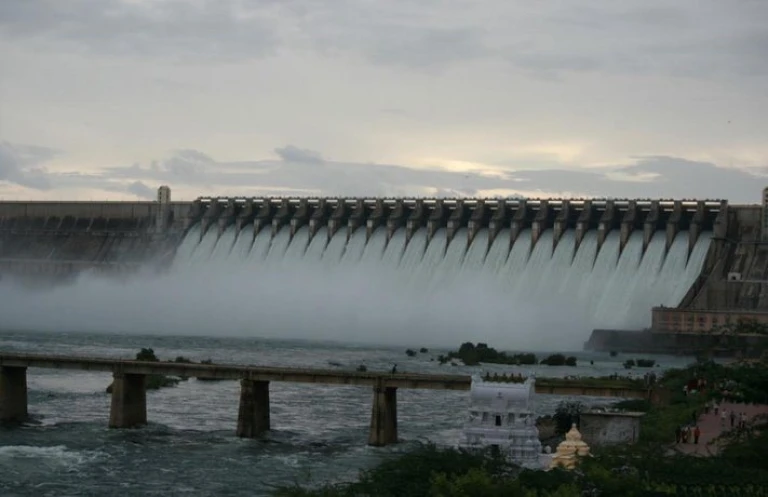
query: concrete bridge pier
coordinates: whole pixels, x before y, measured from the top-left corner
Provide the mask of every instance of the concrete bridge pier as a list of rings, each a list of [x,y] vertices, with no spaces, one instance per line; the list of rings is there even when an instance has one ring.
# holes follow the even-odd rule
[[[368,445],[375,446],[384,446],[398,442],[397,419],[396,394],[397,388],[393,387],[384,387],[379,381],[374,388],[373,403],[369,437]]]
[[[243,438],[255,438],[261,435],[270,429],[269,386],[269,381],[259,381],[247,379],[241,380],[241,394],[238,415],[237,432],[237,436]]]
[[[109,423],[109,428],[132,428],[147,424],[146,399],[146,375],[136,374],[113,373],[112,393]]]
[[[14,367],[4,366],[0,368],[0,425],[5,424],[15,424],[24,422],[28,418],[27,395],[26,367]]]

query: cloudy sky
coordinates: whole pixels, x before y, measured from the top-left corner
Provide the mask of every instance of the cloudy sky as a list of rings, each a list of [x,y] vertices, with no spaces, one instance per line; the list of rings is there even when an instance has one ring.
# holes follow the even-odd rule
[[[768,3],[764,0],[675,0],[552,0],[545,2],[514,0],[421,0],[415,3],[398,0],[1,0],[0,5],[0,196],[4,199],[151,199],[158,184],[170,184],[177,199],[208,195],[491,195],[727,198],[735,202],[754,202],[768,177]]]

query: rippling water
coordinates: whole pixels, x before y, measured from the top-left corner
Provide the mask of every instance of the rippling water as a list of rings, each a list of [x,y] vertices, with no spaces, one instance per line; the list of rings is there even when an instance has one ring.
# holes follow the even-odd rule
[[[0,496],[21,496],[184,495],[207,496],[264,496],[277,485],[334,481],[354,478],[359,470],[376,464],[389,453],[406,449],[422,439],[448,445],[458,443],[467,405],[468,392],[398,390],[398,430],[403,443],[385,448],[366,447],[372,394],[368,388],[274,383],[270,386],[272,430],[263,440],[245,440],[234,437],[239,399],[238,382],[201,382],[191,379],[175,387],[147,393],[149,426],[134,430],[108,430],[109,399],[105,392],[111,376],[99,373],[32,369],[28,370],[29,410],[35,421],[21,428],[0,430]],[[623,357],[610,358],[607,354],[581,354],[579,368],[537,366],[532,368],[443,366],[429,360],[444,351],[433,350],[410,359],[401,348],[380,348],[315,342],[222,338],[119,335],[109,334],[0,332],[0,350],[131,358],[141,347],[152,347],[160,359],[172,359],[180,355],[196,360],[210,359],[227,363],[354,369],[360,363],[372,370],[388,370],[395,361],[399,371],[468,374],[484,371],[535,372],[540,376],[602,375],[620,371]],[[551,412],[561,397],[541,395],[537,400],[539,414]],[[661,369],[682,365],[685,359],[660,356]],[[606,403],[607,399],[581,398],[589,404]]]

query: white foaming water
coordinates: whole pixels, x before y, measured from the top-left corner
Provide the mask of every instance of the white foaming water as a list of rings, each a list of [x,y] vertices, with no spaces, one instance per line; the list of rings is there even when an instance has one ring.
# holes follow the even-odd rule
[[[215,243],[215,245],[209,257],[214,260],[227,260],[235,242],[236,235],[236,231],[234,227],[229,227],[218,239]]]
[[[51,469],[52,466],[61,466],[70,468],[90,462],[104,455],[95,451],[74,451],[70,450],[64,446],[50,446],[46,447],[22,445],[0,446],[0,468],[6,465],[15,464],[21,459],[28,459],[42,465],[40,469]]]
[[[500,231],[489,246],[489,233],[481,229],[469,245],[466,228],[458,230],[449,244],[446,229],[439,229],[429,241],[425,229],[417,230],[407,244],[404,229],[397,230],[388,243],[385,227],[376,228],[368,240],[363,227],[348,237],[344,228],[329,238],[327,228],[320,228],[311,240],[305,226],[292,235],[286,225],[273,238],[270,225],[261,230],[254,239],[250,226],[238,234],[232,226],[220,235],[215,225],[203,235],[195,226],[179,246],[172,270],[157,276],[145,275],[121,282],[94,276],[80,278],[76,284],[35,293],[33,298],[7,283],[0,285],[0,307],[6,326],[22,328],[153,333],[243,335],[291,338],[309,338],[397,344],[451,345],[467,340],[492,340],[497,346],[548,350],[555,339],[561,348],[579,348],[593,327],[642,328],[650,323],[650,305],[677,305],[698,275],[710,244],[710,233],[703,233],[688,257],[688,232],[679,232],[667,253],[664,232],[655,233],[644,252],[641,232],[634,233],[621,251],[618,232],[610,232],[598,251],[596,232],[587,232],[577,248],[574,231],[566,231],[555,245],[552,230],[544,231],[534,245],[530,230],[523,230],[512,244],[508,228]]]
[[[253,231],[251,225],[242,229],[238,234],[234,245],[232,249],[232,255],[231,259],[238,261],[243,261],[247,259],[252,248],[253,241]]]
[[[463,270],[471,272],[478,271],[483,267],[488,251],[489,234],[487,230],[483,230],[478,232],[466,252],[462,266]]]

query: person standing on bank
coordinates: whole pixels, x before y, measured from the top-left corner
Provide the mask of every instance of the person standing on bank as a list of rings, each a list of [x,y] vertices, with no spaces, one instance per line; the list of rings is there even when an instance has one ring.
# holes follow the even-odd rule
[[[694,436],[694,444],[698,444],[699,442],[700,435],[701,433],[698,425],[696,426],[695,426],[693,434]]]

